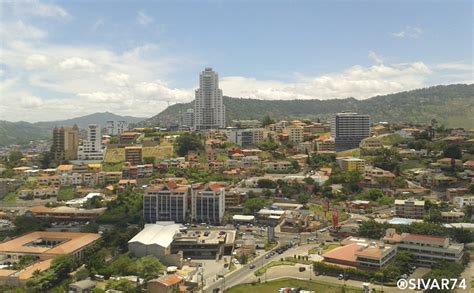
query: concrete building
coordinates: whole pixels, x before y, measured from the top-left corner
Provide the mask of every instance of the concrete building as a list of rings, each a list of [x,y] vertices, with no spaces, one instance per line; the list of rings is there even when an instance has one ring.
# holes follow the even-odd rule
[[[337,161],[342,171],[351,172],[355,172],[364,173],[365,171],[365,161],[366,160],[357,158],[351,157],[347,157],[343,158],[338,158]]]
[[[332,153],[336,151],[336,148],[334,138],[323,139],[319,138],[314,141],[315,145],[315,149],[317,153]]]
[[[425,202],[421,200],[395,200],[395,214],[397,217],[406,218],[416,218],[420,219],[424,217],[425,215]]]
[[[78,160],[98,160],[102,161],[104,157],[104,153],[102,147],[101,135],[101,131],[100,126],[95,124],[89,124],[87,130],[87,138],[83,142],[82,146],[79,147],[78,154]]]
[[[370,136],[370,115],[362,115],[355,113],[338,113],[333,115],[331,122],[331,135],[335,140],[336,147],[336,151],[342,151],[350,149],[358,148],[361,141],[363,139]]]
[[[375,137],[369,137],[362,139],[359,145],[360,149],[363,151],[371,152],[379,150],[384,148],[383,144],[382,144],[381,140]]]
[[[79,129],[75,124],[72,128],[68,127],[55,127],[53,130],[53,140],[51,149],[52,155],[54,160],[59,162],[62,161],[76,160],[77,158],[79,146]]]
[[[193,221],[198,222],[217,224],[221,223],[224,215],[225,207],[225,188],[216,183],[210,183],[208,184],[199,184],[192,186],[191,197],[191,217]]]
[[[6,241],[0,244],[0,265],[4,266],[8,266],[19,262],[23,257],[28,256],[37,259],[37,261],[23,269],[19,270],[7,267],[0,269],[0,285],[15,286],[24,286],[29,279],[34,276],[37,271],[41,272],[49,269],[54,257],[68,254],[77,259],[82,259],[84,256],[84,250],[88,247],[92,245],[102,237],[98,234],[92,233],[60,232],[44,231],[37,231]]]
[[[106,133],[109,135],[119,135],[128,130],[128,123],[125,121],[107,121],[106,129]]]
[[[460,208],[463,208],[467,206],[474,206],[474,195],[470,195],[472,196],[455,196],[453,199],[453,203]]]
[[[223,103],[223,96],[222,91],[219,87],[219,81],[218,74],[211,69],[213,68],[205,68],[204,72],[201,72],[199,81],[200,87],[195,92],[194,117],[194,129],[199,130],[217,129],[225,127],[225,107]]]
[[[153,185],[147,188],[146,188],[143,201],[143,207],[144,219],[146,223],[154,223],[158,221],[173,221],[178,223],[182,223],[186,222],[187,212],[187,206],[189,191],[189,186],[185,185],[178,185],[174,182],[169,182],[165,184]]]
[[[448,261],[460,263],[464,254],[464,244],[452,243],[449,238],[433,236],[404,233],[400,235],[401,234],[396,234],[394,229],[387,229],[386,236],[382,239],[387,243],[396,244],[399,251],[409,252],[415,256],[415,260],[417,265],[426,267],[430,267],[440,261]]]
[[[193,128],[194,126],[194,109],[187,109],[182,115],[182,125],[180,126],[184,127]]]
[[[142,257],[152,255],[158,258],[162,262],[167,265],[173,265],[181,267],[182,259],[182,254],[171,254],[171,243],[173,242],[175,235],[179,233],[180,225],[173,222],[159,222],[155,224],[145,224],[145,228],[132,238],[128,243],[129,250],[135,257]]]
[[[167,293],[184,292],[179,288],[183,286],[185,281],[183,277],[175,274],[166,275],[156,279],[153,279],[147,282],[147,292],[152,293]]]
[[[264,128],[251,128],[247,129],[235,128],[227,128],[225,131],[227,139],[231,142],[236,144],[245,148],[249,147],[253,147],[261,143],[264,139]]]
[[[140,146],[128,146],[126,147],[125,148],[125,162],[127,162],[131,164],[132,165],[137,165],[141,164],[142,160],[142,147]]]
[[[304,128],[301,126],[290,126],[286,128],[286,130],[288,134],[288,141],[294,144],[298,144],[304,141]]]
[[[351,243],[338,247],[323,254],[324,261],[327,262],[347,266],[376,270],[381,269],[388,265],[394,258],[397,252],[397,247],[393,245],[389,245],[379,242],[370,241],[367,239],[358,239],[358,241],[354,241]]]

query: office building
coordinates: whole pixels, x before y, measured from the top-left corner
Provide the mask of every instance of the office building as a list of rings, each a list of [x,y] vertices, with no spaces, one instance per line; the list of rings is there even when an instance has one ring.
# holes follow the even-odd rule
[[[223,96],[222,91],[219,87],[218,82],[218,74],[211,69],[213,68],[206,68],[200,75],[200,81],[199,79],[200,87],[195,92],[194,117],[194,130],[201,130],[225,128],[225,107],[223,103]]]
[[[442,261],[446,261],[460,263],[464,254],[464,244],[458,243],[452,243],[449,238],[434,236],[405,233],[399,234],[395,233],[395,229],[387,229],[385,237],[383,239],[384,242],[397,245],[398,251],[412,253],[415,257],[415,262],[417,266],[430,267],[435,264]]]
[[[199,184],[192,186],[191,197],[191,216],[193,221],[198,222],[217,224],[221,223],[224,215],[225,207],[225,189],[216,183],[210,183],[208,184]]]
[[[79,148],[78,155],[78,160],[103,160],[104,154],[102,149],[101,132],[100,126],[93,124],[89,124],[87,130],[87,137]]]
[[[194,109],[187,109],[182,115],[182,127],[193,128],[194,124]]]
[[[248,147],[253,147],[261,143],[264,139],[264,128],[245,129],[231,128],[227,128],[225,131],[227,139],[231,142],[236,144],[245,148]]]
[[[425,215],[425,202],[422,200],[395,200],[395,214],[397,217],[406,218],[415,218],[420,219],[424,217]]]
[[[362,115],[355,113],[338,113],[333,115],[331,122],[331,135],[335,140],[336,147],[336,151],[342,151],[350,149],[359,148],[359,145],[362,140],[363,139],[370,136],[370,115]]]
[[[146,188],[143,201],[143,207],[144,219],[146,223],[154,223],[158,221],[173,221],[178,223],[182,223],[186,222],[187,212],[187,206],[189,190],[189,186],[185,185],[178,185],[174,182],[171,181],[165,184],[153,185],[147,188]]]
[[[132,165],[138,165],[142,163],[142,147],[140,146],[127,146],[129,147],[125,147],[125,162],[127,162],[131,164]]]
[[[79,142],[79,128],[75,125],[72,127],[55,127],[53,130],[53,140],[51,149],[52,155],[54,160],[59,162],[63,161],[76,160],[77,158]]]
[[[107,121],[106,129],[106,133],[109,135],[119,135],[128,130],[128,123],[125,121]]]

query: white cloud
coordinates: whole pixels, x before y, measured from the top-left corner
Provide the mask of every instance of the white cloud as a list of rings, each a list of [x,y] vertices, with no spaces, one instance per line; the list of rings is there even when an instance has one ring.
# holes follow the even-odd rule
[[[37,108],[43,105],[43,101],[41,98],[34,96],[24,96],[20,98],[20,103],[21,107],[26,108]]]
[[[54,4],[48,3],[43,3],[37,0],[2,0],[1,5],[2,9],[10,15],[11,14],[18,16],[35,16],[45,18],[51,18],[64,20],[70,18],[70,16],[66,10],[59,6]]]
[[[36,27],[25,24],[23,21],[19,20],[14,22],[9,23],[5,22],[2,22],[0,28],[0,38],[2,42],[6,42],[12,40],[31,40],[40,39],[44,38],[47,34],[42,30]]]
[[[425,86],[425,82],[432,73],[429,67],[421,62],[416,62],[407,64],[399,64],[387,65],[379,64],[368,67],[360,66],[354,66],[340,73],[327,74],[313,77],[307,76],[299,77],[292,82],[283,82],[271,80],[262,81],[254,79],[239,76],[235,77],[227,77],[223,78],[220,84],[225,94],[230,96],[258,98],[261,99],[322,99],[354,97],[360,99],[368,98],[376,95],[385,94],[422,87]]]
[[[111,84],[119,86],[125,86],[129,84],[130,79],[130,75],[124,73],[110,72],[103,76],[103,80]]]
[[[44,67],[48,65],[48,57],[44,55],[38,54],[34,54],[27,57],[27,58],[24,63],[25,68],[29,70],[32,70]]]
[[[392,36],[398,38],[408,38],[417,39],[423,34],[423,30],[422,29],[418,27],[406,26],[404,29],[398,32],[395,32],[391,33]]]
[[[137,11],[137,15],[136,19],[139,24],[145,27],[152,23],[154,20],[153,18],[148,15],[144,12],[143,11],[139,11],[138,13]]]
[[[86,59],[78,57],[70,57],[72,58],[68,58],[63,61],[58,65],[60,69],[67,70],[74,70],[93,71],[95,67],[95,66],[92,62]]]
[[[378,64],[382,64],[383,62],[383,58],[373,51],[369,51],[368,57],[373,61]]]

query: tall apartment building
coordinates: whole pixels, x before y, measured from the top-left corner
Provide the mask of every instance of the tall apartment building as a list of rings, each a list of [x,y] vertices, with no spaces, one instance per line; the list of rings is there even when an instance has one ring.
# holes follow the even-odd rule
[[[363,138],[369,137],[370,133],[370,115],[362,115],[355,113],[338,113],[333,115],[331,122],[331,136],[334,137],[336,146],[336,151],[342,151],[355,148],[358,148],[360,143]]]
[[[217,129],[225,127],[225,107],[223,103],[223,95],[221,90],[218,85],[218,74],[211,69],[213,68],[206,68],[200,75],[200,87],[195,92],[194,117],[194,129],[199,130]]]
[[[79,142],[79,130],[76,124],[72,128],[68,127],[55,127],[53,130],[53,140],[51,150],[54,161],[62,161],[75,160],[77,159]]]
[[[78,156],[78,160],[103,160],[104,153],[102,149],[101,132],[101,127],[95,124],[89,124],[87,131],[87,138],[83,142],[82,146],[79,147]]]
[[[142,147],[140,146],[129,146],[125,147],[125,162],[129,162],[132,165],[137,165],[141,164],[142,160]]]
[[[193,128],[194,124],[194,109],[187,109],[186,112],[183,113],[181,119],[182,117],[182,122],[181,126],[184,127],[186,127]]]
[[[456,243],[452,243],[449,238],[433,236],[423,235],[404,233],[400,235],[395,233],[393,229],[387,229],[386,236],[382,239],[388,243],[397,244],[398,251],[407,252],[414,255],[416,264],[420,266],[429,267],[441,261],[447,261],[459,263],[462,261],[464,246],[464,244]]]
[[[290,126],[286,128],[288,135],[288,141],[295,144],[299,144],[299,143],[303,142],[304,136],[304,128],[301,126]]]
[[[205,185],[201,184],[193,186],[191,192],[191,216],[193,221],[200,222],[208,223],[217,224],[221,223],[224,215],[225,207],[225,188],[216,183],[210,183]]]
[[[109,135],[119,135],[124,132],[128,130],[128,123],[125,121],[107,121],[106,129],[106,133]]]
[[[397,217],[408,218],[417,218],[422,219],[425,215],[425,202],[421,200],[395,200],[395,214]]]
[[[158,221],[173,221],[178,223],[182,223],[186,222],[188,197],[189,191],[189,186],[185,185],[178,185],[174,182],[169,182],[165,184],[153,185],[145,190],[143,205],[144,217],[145,223],[155,223]]]

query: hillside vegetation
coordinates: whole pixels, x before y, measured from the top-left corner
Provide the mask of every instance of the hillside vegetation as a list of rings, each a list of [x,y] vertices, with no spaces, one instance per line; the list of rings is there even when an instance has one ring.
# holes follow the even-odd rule
[[[364,100],[358,100],[353,98],[324,100],[266,100],[224,97],[224,103],[226,107],[226,117],[228,121],[235,119],[261,119],[266,113],[275,119],[305,119],[328,118],[332,113],[344,111],[352,111],[364,114],[371,114],[373,121],[404,122],[418,124],[428,123],[433,119],[437,119],[439,123],[449,127],[455,127],[474,128],[474,85],[460,85],[438,86],[376,97]],[[171,123],[178,123],[182,113],[186,110],[193,107],[193,102],[188,103],[176,104],[169,107],[157,115],[138,124],[147,126],[160,125],[167,125]]]

